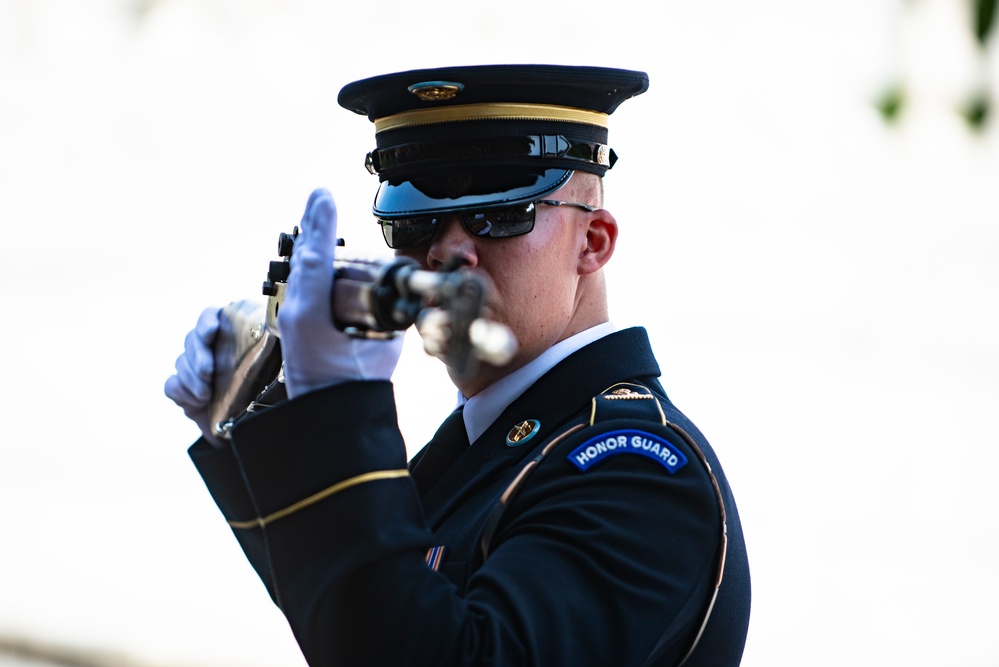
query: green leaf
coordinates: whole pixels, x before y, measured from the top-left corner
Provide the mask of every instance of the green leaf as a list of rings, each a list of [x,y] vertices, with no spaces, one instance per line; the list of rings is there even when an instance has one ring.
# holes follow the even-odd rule
[[[967,101],[962,110],[962,115],[970,127],[976,131],[982,131],[988,122],[991,111],[991,102],[990,97],[987,92],[979,92],[972,95]]]
[[[974,26],[975,37],[981,46],[985,46],[995,21],[995,13],[997,0],[974,0],[975,5]]]
[[[886,87],[878,96],[874,101],[874,105],[886,122],[893,123],[898,121],[905,106],[906,102],[904,89],[899,84],[894,84]]]

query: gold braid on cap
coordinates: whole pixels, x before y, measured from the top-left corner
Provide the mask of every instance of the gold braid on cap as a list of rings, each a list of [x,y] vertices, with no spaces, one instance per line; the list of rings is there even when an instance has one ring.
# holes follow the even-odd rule
[[[485,103],[412,110],[381,118],[374,121],[376,133],[419,125],[476,120],[537,120],[571,122],[592,125],[604,128],[608,128],[608,114],[578,108],[536,104],[502,103]]]

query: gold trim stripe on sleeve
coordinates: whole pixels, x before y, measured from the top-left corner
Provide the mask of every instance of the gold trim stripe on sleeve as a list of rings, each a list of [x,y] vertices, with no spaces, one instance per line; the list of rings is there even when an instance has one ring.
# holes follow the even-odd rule
[[[234,529],[246,529],[258,527],[262,528],[271,523],[294,513],[348,488],[372,481],[405,477],[409,475],[409,471],[405,469],[368,472],[342,481],[285,508],[277,511],[265,517],[247,521],[230,521],[226,522]]]
[[[581,123],[606,128],[608,127],[608,114],[577,108],[552,105],[507,103],[484,103],[411,110],[374,120],[376,133],[413,126],[446,122],[477,120],[543,120]]]

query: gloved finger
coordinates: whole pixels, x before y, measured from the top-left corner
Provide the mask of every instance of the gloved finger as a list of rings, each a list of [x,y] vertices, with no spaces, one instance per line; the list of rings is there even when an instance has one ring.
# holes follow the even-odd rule
[[[206,405],[211,398],[213,391],[212,383],[213,375],[211,367],[206,369],[204,365],[195,366],[189,354],[185,354],[178,357],[175,367],[177,372],[175,376],[182,387],[186,390],[186,394],[192,398],[197,404]]]
[[[214,370],[214,355],[213,348],[220,324],[220,309],[216,307],[205,308],[201,314],[195,328],[185,337],[185,354],[188,358],[189,365],[196,375],[206,381],[210,381]]]
[[[192,411],[206,408],[206,401],[195,396],[189,388],[184,383],[178,375],[172,375],[166,381],[164,385],[164,392],[166,396],[186,411],[190,409]]]
[[[214,306],[204,309],[200,315],[194,330],[202,341],[209,347],[213,345],[220,325],[220,317],[221,309],[217,307]]]
[[[300,231],[304,231],[306,220],[315,201],[317,198],[325,196],[332,197],[331,193],[326,188],[317,188],[311,192],[300,224]]]
[[[216,307],[209,307],[202,312],[194,329],[189,332],[185,338],[185,351],[177,359],[175,363],[176,374],[167,379],[164,388],[165,395],[180,405],[203,409],[211,398],[212,391],[211,382],[214,370],[214,356],[212,348],[219,328],[220,316],[220,309]]]
[[[337,222],[336,207],[328,191],[320,189],[313,192],[303,218],[299,236],[296,240],[291,260],[291,268],[285,300],[279,315],[281,321],[315,322],[324,326],[331,322],[330,299],[333,277],[333,261]]]
[[[366,340],[352,339],[350,347],[351,353],[350,357],[355,365],[357,378],[364,379],[382,379],[391,378],[402,352],[404,340],[404,335],[387,340]]]
[[[207,401],[193,395],[188,387],[184,385],[178,374],[168,378],[164,386],[164,394],[183,409],[184,414],[196,424],[201,432],[210,443],[216,446],[221,446],[222,442],[218,439],[216,430],[214,429],[209,416]]]

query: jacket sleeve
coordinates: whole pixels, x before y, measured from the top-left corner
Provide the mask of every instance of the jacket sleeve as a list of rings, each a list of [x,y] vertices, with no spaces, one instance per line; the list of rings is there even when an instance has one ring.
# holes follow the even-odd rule
[[[634,427],[634,422],[601,424],[581,430],[554,447],[503,511],[487,557],[470,571],[465,592],[424,563],[432,538],[411,480],[406,476],[405,448],[397,426],[391,386],[387,381],[341,385],[309,394],[248,419],[235,429],[232,449],[215,450],[197,442],[190,454],[248,557],[289,621],[309,665],[573,665],[640,665],[658,644],[666,665],[680,657],[698,623],[719,548],[718,510],[707,474],[692,461],[673,475],[647,456],[613,456],[584,473],[568,459],[574,449],[604,433]],[[655,437],[670,438],[665,426],[642,424]]]

